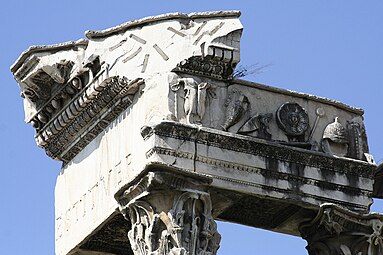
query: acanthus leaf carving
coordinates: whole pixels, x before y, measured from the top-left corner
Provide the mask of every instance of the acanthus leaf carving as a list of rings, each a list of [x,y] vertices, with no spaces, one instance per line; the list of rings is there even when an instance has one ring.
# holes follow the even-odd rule
[[[320,209],[315,219],[308,223],[305,223],[300,226],[301,235],[308,243],[307,249],[310,255],[336,255],[340,254],[345,255],[378,255],[383,254],[383,219],[381,215],[373,214],[361,214],[345,209],[333,204],[323,204]]]
[[[117,197],[120,205],[121,211],[132,223],[132,228],[128,234],[134,254],[140,255],[159,254],[188,255],[215,255],[219,247],[220,236],[217,230],[217,226],[211,214],[212,207],[209,193],[203,190],[205,185],[196,179],[190,183],[191,179],[166,173],[149,173],[139,184],[130,188]]]

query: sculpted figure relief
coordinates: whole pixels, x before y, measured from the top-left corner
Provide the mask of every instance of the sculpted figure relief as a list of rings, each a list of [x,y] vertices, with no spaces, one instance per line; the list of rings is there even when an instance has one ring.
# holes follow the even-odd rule
[[[179,76],[173,73],[169,74],[169,84],[171,89],[174,93],[174,114],[176,119],[180,119],[182,114],[185,114],[186,124],[202,124],[202,120],[205,114],[207,101],[215,98],[215,94],[214,92],[215,86],[212,84],[196,77],[192,78]],[[183,102],[183,109],[180,114],[178,107],[179,101]]]

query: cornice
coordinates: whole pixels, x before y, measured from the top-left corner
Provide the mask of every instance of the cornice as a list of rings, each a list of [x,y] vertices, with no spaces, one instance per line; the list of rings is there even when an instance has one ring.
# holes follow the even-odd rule
[[[348,158],[331,156],[324,153],[286,146],[270,141],[221,131],[209,128],[188,125],[172,122],[162,122],[154,126],[143,128],[141,133],[145,140],[154,135],[179,139],[185,141],[189,141],[219,148],[263,157],[306,166],[314,167],[326,171],[336,172],[342,174],[373,179],[376,165],[361,161]]]
[[[308,185],[317,187],[326,190],[337,191],[354,196],[361,196],[367,198],[372,198],[372,193],[370,190],[353,187],[314,179],[268,169],[263,169],[247,165],[212,158],[193,154],[194,153],[182,152],[167,148],[157,147],[153,147],[146,153],[146,157],[149,158],[155,154],[175,157],[184,159],[195,160],[196,162],[203,163],[212,167],[216,167],[230,169],[234,171],[240,171],[260,175],[268,179],[283,180],[301,185]],[[266,185],[258,184],[251,182],[224,177],[219,175],[209,174],[213,178],[241,184],[248,186],[253,186],[264,190],[280,192],[281,193],[289,194],[298,191],[284,189]],[[300,192],[303,197],[310,197],[319,200],[341,204],[350,208],[357,208],[364,211],[368,210],[367,206],[363,206],[350,202],[344,202],[311,194]]]
[[[239,84],[254,88],[258,88],[259,89],[286,95],[304,99],[310,100],[321,103],[334,106],[340,109],[348,111],[359,115],[363,115],[364,114],[364,110],[362,108],[354,107],[332,99],[327,98],[309,94],[280,88],[270,86],[263,84],[250,81],[248,81],[240,79],[234,79],[229,83],[232,85]]]
[[[130,81],[124,77],[114,76],[108,78],[101,82],[96,81],[90,85],[80,93],[67,105],[36,134],[36,140],[38,144],[44,148],[50,157],[59,159],[65,162],[69,161],[98,135],[124,110],[132,103],[132,98],[137,91],[139,85],[144,82],[140,79]]]
[[[86,47],[88,44],[88,40],[82,39],[75,41],[70,41],[62,43],[49,45],[38,45],[30,46],[28,49],[21,53],[21,54],[18,58],[10,68],[10,70],[14,73],[18,71],[18,70],[28,58],[32,55],[36,53],[47,52],[52,52],[50,53],[56,52],[62,50],[73,49],[77,47]]]

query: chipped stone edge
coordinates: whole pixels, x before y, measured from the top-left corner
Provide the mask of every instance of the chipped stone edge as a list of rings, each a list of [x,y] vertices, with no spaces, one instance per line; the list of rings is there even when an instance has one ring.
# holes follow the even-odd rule
[[[174,129],[187,129],[193,131],[193,134],[188,136],[186,141],[191,141],[195,142],[198,140],[199,143],[203,143],[203,139],[202,134],[208,134],[212,135],[225,137],[230,139],[247,141],[248,143],[252,143],[261,145],[269,147],[279,148],[283,150],[288,150],[304,154],[304,155],[320,157],[329,160],[345,162],[373,169],[377,168],[376,164],[371,163],[364,161],[356,159],[344,157],[340,157],[333,155],[329,155],[322,152],[317,151],[313,151],[281,144],[275,142],[262,139],[224,131],[212,128],[207,127],[203,127],[196,125],[185,124],[177,122],[171,121],[161,121],[157,123],[154,123],[150,126],[143,126],[141,130],[141,135],[145,141],[146,140],[153,135],[157,135],[175,138],[179,138],[178,135],[173,136],[172,133]],[[161,131],[167,128],[171,126],[172,130],[165,132]],[[234,150],[233,144],[230,144],[228,148],[231,150]],[[185,142],[187,137],[181,137]],[[370,175],[374,175],[375,171],[368,174]],[[213,146],[214,145],[210,140],[209,144]]]
[[[256,88],[285,95],[297,97],[314,101],[334,106],[343,110],[358,114],[359,115],[363,115],[365,111],[361,108],[350,106],[339,101],[323,97],[317,96],[310,94],[304,93],[286,89],[278,88],[263,84],[250,81],[248,81],[240,79],[235,79],[230,82],[230,85],[233,85],[238,84]]]
[[[189,14],[182,13],[178,12],[163,14],[155,16],[151,16],[147,17],[137,20],[132,20],[110,28],[103,30],[96,31],[90,30],[86,31],[85,35],[88,39],[99,38],[105,37],[116,33],[123,32],[130,28],[145,25],[149,23],[163,21],[163,20],[182,19],[206,18],[219,17],[239,17],[241,14],[241,12],[236,10],[232,10],[228,11],[222,11],[200,12],[193,12]]]
[[[35,53],[44,52],[48,52],[57,51],[80,46],[85,46],[85,48],[88,44],[88,40],[84,39],[80,39],[76,41],[70,41],[62,43],[49,45],[38,45],[30,46],[27,50],[23,51],[16,61],[14,63],[10,68],[10,70],[14,73],[22,66],[25,60],[31,56],[31,54]]]

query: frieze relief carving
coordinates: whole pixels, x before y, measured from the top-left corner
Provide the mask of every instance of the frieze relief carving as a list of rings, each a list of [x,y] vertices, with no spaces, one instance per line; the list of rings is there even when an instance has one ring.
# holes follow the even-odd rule
[[[250,103],[248,99],[242,92],[237,90],[233,90],[229,96],[225,104],[226,108],[225,117],[224,122],[222,126],[223,130],[227,131],[230,127],[237,123],[247,112]]]
[[[251,101],[244,93],[236,89],[230,91],[224,106],[225,106],[225,117],[221,126],[224,131],[234,132],[240,134],[252,136],[263,139],[271,140],[271,133],[269,129],[269,124],[273,117],[272,113],[254,113],[254,115],[250,116],[251,112]]]
[[[246,121],[238,131],[239,134],[250,134],[254,132],[255,137],[267,140],[271,140],[272,134],[269,132],[271,132],[269,128],[270,121],[272,120],[273,116],[270,112],[265,114],[256,114]]]
[[[169,85],[171,90],[174,94],[173,105],[174,103],[174,118],[183,122],[183,118],[186,124],[195,124],[202,125],[202,120],[205,114],[208,102],[208,101],[216,99],[215,90],[217,86],[213,84],[209,81],[205,81],[197,77],[185,77],[179,76],[173,73],[169,73]]]
[[[335,205],[336,204],[323,204],[320,209],[315,219],[309,223],[305,223],[300,226],[300,230],[303,238],[308,242],[307,248],[309,255],[379,255],[383,254],[383,219],[381,215],[375,214],[359,214]]]
[[[340,123],[338,116],[334,118],[334,122],[327,124],[322,131],[318,130],[318,126],[324,125],[323,120],[326,116],[325,108],[317,107],[314,112],[315,119],[311,122],[312,126],[309,125],[309,116],[308,111],[296,102],[286,102],[280,105],[276,111],[274,119],[272,113],[262,113],[262,109],[257,109],[254,97],[249,97],[247,92],[236,88],[229,91],[225,105],[225,115],[221,125],[222,129],[226,131],[268,140],[281,144],[300,148],[310,150],[323,152],[329,155],[341,157],[347,157],[374,163],[372,156],[368,152],[367,138],[362,119],[357,117],[347,122],[347,128]],[[323,132],[320,139],[313,137],[316,132]],[[279,130],[285,135],[286,139],[277,134]],[[273,126],[278,128],[271,128]]]
[[[141,255],[150,254],[197,255],[215,255],[218,249],[221,237],[217,231],[217,226],[211,214],[212,208],[209,192],[208,194],[205,190],[206,181],[202,181],[194,180],[170,173],[162,172],[160,173],[151,172],[138,183],[125,191],[120,192],[115,196],[119,202],[121,211],[125,217],[132,222],[132,226],[128,233],[128,235],[134,254]]]
[[[348,152],[348,156],[352,158],[362,160],[366,160],[371,163],[375,163],[373,157],[368,153],[369,151],[367,140],[366,130],[362,120],[359,119],[359,118],[355,118],[350,121],[347,121],[347,128],[349,136],[350,141],[349,142]]]
[[[325,153],[332,155],[337,155],[335,156],[343,157],[347,155],[348,149],[349,140],[346,128],[339,122],[338,117],[336,117],[333,123],[328,124],[325,129],[323,134],[322,143],[322,148]]]
[[[333,153],[328,145],[332,139],[325,138],[321,141],[320,135],[323,131],[324,119],[328,119],[333,112],[327,112],[326,100],[311,97],[315,101],[324,103],[308,104],[300,99],[301,95],[274,90],[277,94],[265,96],[261,105],[256,101],[271,89],[250,89],[254,85],[244,86],[235,84],[241,81],[233,80],[233,71],[240,60],[239,54],[242,26],[238,19],[240,13],[235,11],[184,14],[176,13],[157,16],[130,22],[102,31],[90,31],[86,33],[88,40],[84,40],[49,46],[35,46],[23,53],[11,69],[22,90],[26,112],[26,121],[31,123],[37,132],[35,138],[38,145],[46,150],[48,155],[56,159],[68,162],[105,128],[120,113],[130,105],[134,94],[145,80],[169,74],[168,82],[170,87],[169,96],[158,98],[169,102],[150,102],[152,110],[166,105],[170,108],[154,113],[148,113],[163,119],[177,121],[186,124],[210,127],[234,133],[251,136],[287,145],[315,151],[321,150],[330,155],[344,155],[355,159],[372,161],[368,148],[362,120],[352,120],[363,113],[354,110],[355,115],[342,119],[349,134],[348,149],[346,153]],[[130,87],[127,99],[108,84],[118,82]],[[97,120],[105,111],[113,112],[101,121]],[[153,31],[161,31],[163,37],[153,37]],[[315,104],[315,109],[308,108]],[[288,93],[289,97],[281,96]],[[275,104],[272,108],[267,105]],[[235,88],[229,89],[232,84]],[[334,103],[344,108],[341,104]]]
[[[322,139],[321,144],[322,151],[327,154],[342,157],[347,157],[360,160],[366,161],[372,164],[375,164],[373,157],[368,153],[369,149],[368,150],[367,138],[365,128],[363,123],[360,118],[355,118],[350,121],[347,121],[346,127],[341,123],[339,117],[335,117],[334,122],[328,124],[324,130]]]
[[[280,129],[284,131],[289,140],[293,142],[303,142],[305,139],[306,130],[307,132],[309,125],[309,118],[306,110],[296,103],[290,103],[288,102],[283,104],[277,109],[276,113],[276,117],[277,123]]]

